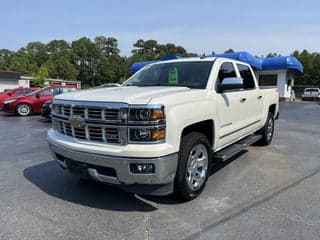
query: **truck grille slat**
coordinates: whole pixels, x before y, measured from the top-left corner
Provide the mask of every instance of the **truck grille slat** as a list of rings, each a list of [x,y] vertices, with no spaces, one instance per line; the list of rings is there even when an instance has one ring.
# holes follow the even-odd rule
[[[120,107],[118,108],[99,107],[91,106],[82,106],[71,104],[53,104],[52,109],[53,117],[52,121],[53,129],[67,136],[69,136],[79,140],[93,141],[103,143],[122,144],[122,139],[126,139],[126,137],[120,137],[120,126],[108,127],[104,125],[106,123],[103,121],[116,121],[116,123],[121,123],[120,114]],[[76,124],[72,125],[71,122],[72,117],[78,117],[83,119],[86,121],[81,125],[77,126]],[[58,117],[54,117],[55,114]]]

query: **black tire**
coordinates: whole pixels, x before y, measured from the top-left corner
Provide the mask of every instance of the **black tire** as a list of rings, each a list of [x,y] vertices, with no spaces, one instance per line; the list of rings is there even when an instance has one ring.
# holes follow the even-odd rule
[[[186,201],[192,200],[198,196],[202,191],[205,186],[207,180],[210,173],[212,161],[212,156],[210,144],[207,138],[204,134],[196,132],[191,132],[182,137],[179,154],[177,170],[174,183],[174,195],[181,200]],[[205,172],[197,165],[198,161],[195,161],[197,166],[196,169],[202,171],[203,174],[199,175],[196,174],[195,171],[198,173],[195,169],[191,176],[187,170],[187,165],[189,164],[190,158],[193,153],[196,154],[195,150],[198,146],[202,151],[206,150],[207,158],[207,168]],[[197,175],[197,179],[205,173],[206,172],[205,177],[201,177],[200,183],[198,189],[193,189],[189,186],[190,182],[188,183],[187,177],[195,178],[193,174]],[[201,158],[201,153],[199,159]]]
[[[273,138],[274,132],[274,117],[272,113],[270,112],[269,111],[268,116],[266,122],[264,126],[261,130],[256,133],[262,135],[262,137],[256,144],[256,145],[265,146],[270,144]]]
[[[28,116],[32,113],[32,109],[31,105],[30,105],[26,103],[21,103],[17,105],[16,108],[16,114],[20,116]],[[25,110],[22,110],[23,109]]]

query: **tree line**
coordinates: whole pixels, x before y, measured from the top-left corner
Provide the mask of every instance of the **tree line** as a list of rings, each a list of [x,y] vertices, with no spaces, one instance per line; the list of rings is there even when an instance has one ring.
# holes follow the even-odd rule
[[[55,78],[81,81],[83,87],[87,87],[96,86],[105,83],[118,82],[122,82],[130,76],[130,66],[135,62],[162,59],[167,53],[176,54],[183,57],[198,56],[198,53],[189,52],[182,46],[176,45],[172,43],[161,44],[154,40],[145,40],[139,39],[134,43],[130,56],[121,56],[117,39],[113,37],[98,36],[93,39],[83,37],[70,43],[64,40],[53,40],[46,44],[39,42],[30,42],[25,46],[16,51],[12,51],[7,49],[0,49],[0,69],[16,71],[20,72],[24,75],[33,76],[35,84],[42,86],[44,78]],[[320,53],[311,53],[306,50],[301,51],[303,52],[295,51],[291,54],[298,58],[304,66],[304,74],[296,76],[296,84],[309,84],[320,85]],[[267,57],[277,56],[280,54],[274,53],[269,53]],[[233,52],[233,49],[229,49],[224,52]]]

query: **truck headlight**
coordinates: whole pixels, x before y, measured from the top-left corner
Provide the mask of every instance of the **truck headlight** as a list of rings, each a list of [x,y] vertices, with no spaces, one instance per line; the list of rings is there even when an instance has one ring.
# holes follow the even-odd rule
[[[129,106],[128,127],[129,130],[128,133],[129,142],[134,143],[161,143],[165,141],[166,135],[166,131],[165,110],[163,105],[155,105],[149,104],[151,105],[133,105]]]
[[[137,128],[139,127],[135,128],[130,128],[129,131],[129,138],[130,142],[161,142],[165,140],[165,127],[158,128],[154,128],[150,127],[151,128],[145,127]]]
[[[165,118],[164,108],[131,108],[129,112],[129,121],[142,121],[146,122],[149,121],[153,121],[164,120]]]

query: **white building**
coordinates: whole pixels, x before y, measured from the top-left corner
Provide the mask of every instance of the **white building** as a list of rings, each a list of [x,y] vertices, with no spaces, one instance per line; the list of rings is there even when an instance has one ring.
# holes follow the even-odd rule
[[[44,84],[45,86],[54,85],[69,86],[74,87],[78,89],[81,89],[81,82],[79,81],[70,80],[58,79],[54,79],[48,78],[46,79]],[[21,80],[23,80],[31,82],[33,78],[28,76],[21,76]]]
[[[2,92],[6,89],[12,89],[20,86],[21,87],[28,87],[30,86],[30,82],[29,80],[21,79],[21,75],[19,72],[3,70],[0,70],[0,92]]]

